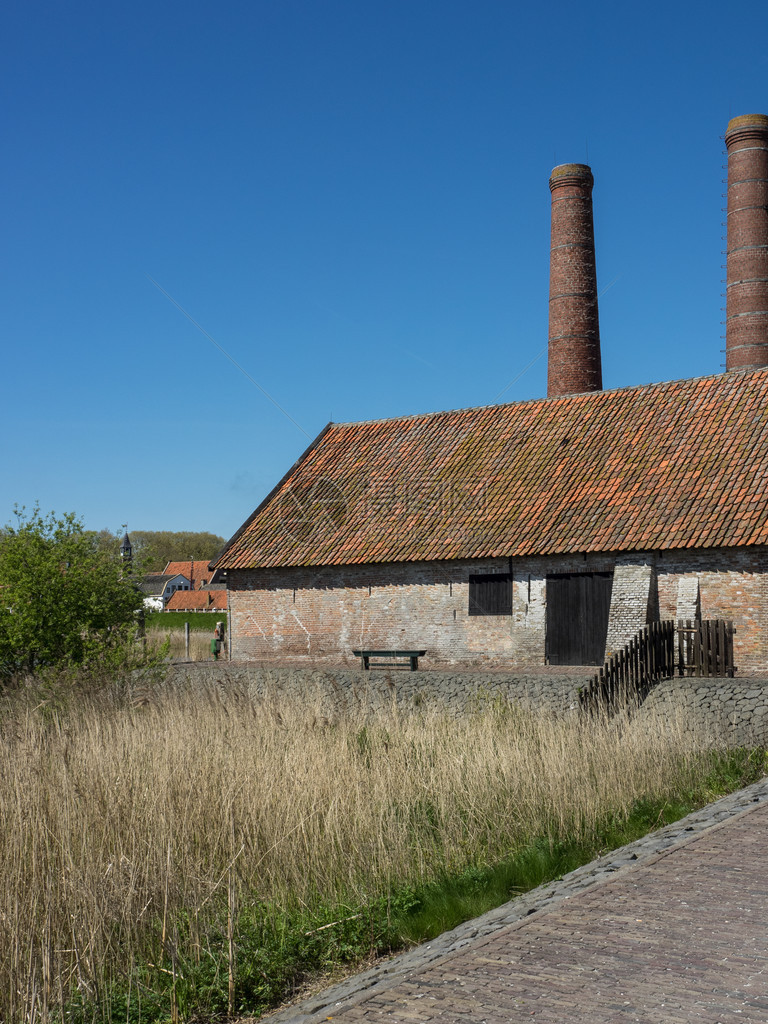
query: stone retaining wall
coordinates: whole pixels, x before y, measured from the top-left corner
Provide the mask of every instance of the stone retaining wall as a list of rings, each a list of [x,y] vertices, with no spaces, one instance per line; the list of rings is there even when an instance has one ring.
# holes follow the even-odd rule
[[[401,710],[438,705],[459,713],[476,702],[502,698],[520,702],[533,707],[546,707],[559,712],[575,709],[578,704],[578,689],[591,677],[577,670],[567,674],[474,672],[387,670],[366,671],[344,668],[273,667],[234,663],[189,663],[172,666],[171,681],[191,680],[212,681],[245,689],[252,694],[274,694],[297,696],[328,711],[341,711],[352,703],[374,709],[386,707],[394,702]]]
[[[723,678],[675,678],[661,683],[651,691],[638,714],[642,716],[654,713],[668,716],[674,710],[691,731],[711,729],[718,734],[726,734],[734,744],[760,744],[768,746],[768,678],[727,679]]]
[[[387,670],[321,669],[274,667],[232,663],[192,663],[172,665],[170,683],[201,682],[254,695],[298,696],[320,712],[337,714],[351,707],[375,710],[395,704],[400,710],[438,706],[457,713],[497,698],[518,702],[526,706],[546,708],[560,714],[577,713],[579,708],[578,691],[591,677],[575,669],[565,673],[439,672]],[[685,679],[670,679],[656,686],[636,714],[638,721],[657,713],[668,719],[674,715],[690,731],[726,733],[734,744],[768,744],[768,678],[722,679]]]

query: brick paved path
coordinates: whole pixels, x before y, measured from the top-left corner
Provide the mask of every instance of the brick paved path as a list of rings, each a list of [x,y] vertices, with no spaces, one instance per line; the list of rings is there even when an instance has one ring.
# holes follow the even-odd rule
[[[338,993],[335,1002],[318,1000],[278,1015],[285,1022],[334,1020],[335,1024],[440,1022],[444,1024],[492,1024],[532,1020],[538,1024],[633,1022],[672,1024],[694,1022],[768,1024],[768,800],[756,803],[686,838],[677,836],[670,847],[632,863],[633,854],[613,873],[512,923],[498,927],[431,961],[426,954],[406,954],[413,966]]]

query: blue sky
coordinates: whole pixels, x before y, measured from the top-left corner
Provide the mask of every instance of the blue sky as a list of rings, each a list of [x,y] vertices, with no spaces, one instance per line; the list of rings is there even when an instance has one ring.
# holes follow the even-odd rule
[[[0,523],[10,520],[14,504],[77,512],[92,529],[205,530],[229,537],[327,422],[384,417],[537,397],[546,393],[550,172],[558,162],[589,162],[593,171],[604,385],[612,387],[719,372],[722,363],[724,132],[730,116],[768,111],[768,4],[518,4],[490,0],[291,0],[116,4],[30,1],[6,6],[0,19],[4,124],[1,333],[4,369],[0,424],[4,445]]]

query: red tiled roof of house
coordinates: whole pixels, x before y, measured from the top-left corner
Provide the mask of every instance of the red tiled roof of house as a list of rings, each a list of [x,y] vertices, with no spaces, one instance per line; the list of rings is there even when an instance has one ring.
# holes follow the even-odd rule
[[[165,569],[165,573],[181,574],[187,577],[191,581],[193,590],[198,590],[211,579],[213,572],[208,568],[209,562],[201,559],[192,561],[172,561],[168,563]]]
[[[171,596],[166,605],[165,610],[170,611],[227,611],[227,592],[215,590],[190,590],[188,591],[177,591]]]
[[[646,550],[768,544],[768,368],[559,398],[376,421],[329,425],[233,538],[216,564],[220,568],[238,568],[496,557],[575,552]]]

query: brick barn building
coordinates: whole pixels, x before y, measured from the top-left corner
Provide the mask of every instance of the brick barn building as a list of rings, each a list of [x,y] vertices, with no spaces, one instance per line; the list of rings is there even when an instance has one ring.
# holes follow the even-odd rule
[[[735,660],[739,673],[768,671],[768,116],[749,115],[731,120],[725,137],[729,154],[726,373],[707,377],[602,391],[590,171],[585,165],[564,165],[553,170],[548,397],[540,400],[383,420],[327,426],[210,565],[228,574],[231,658],[330,664],[353,663],[353,648],[426,649],[425,665],[526,666],[601,663],[605,654],[621,648],[640,627],[659,618],[722,618],[735,622]]]

